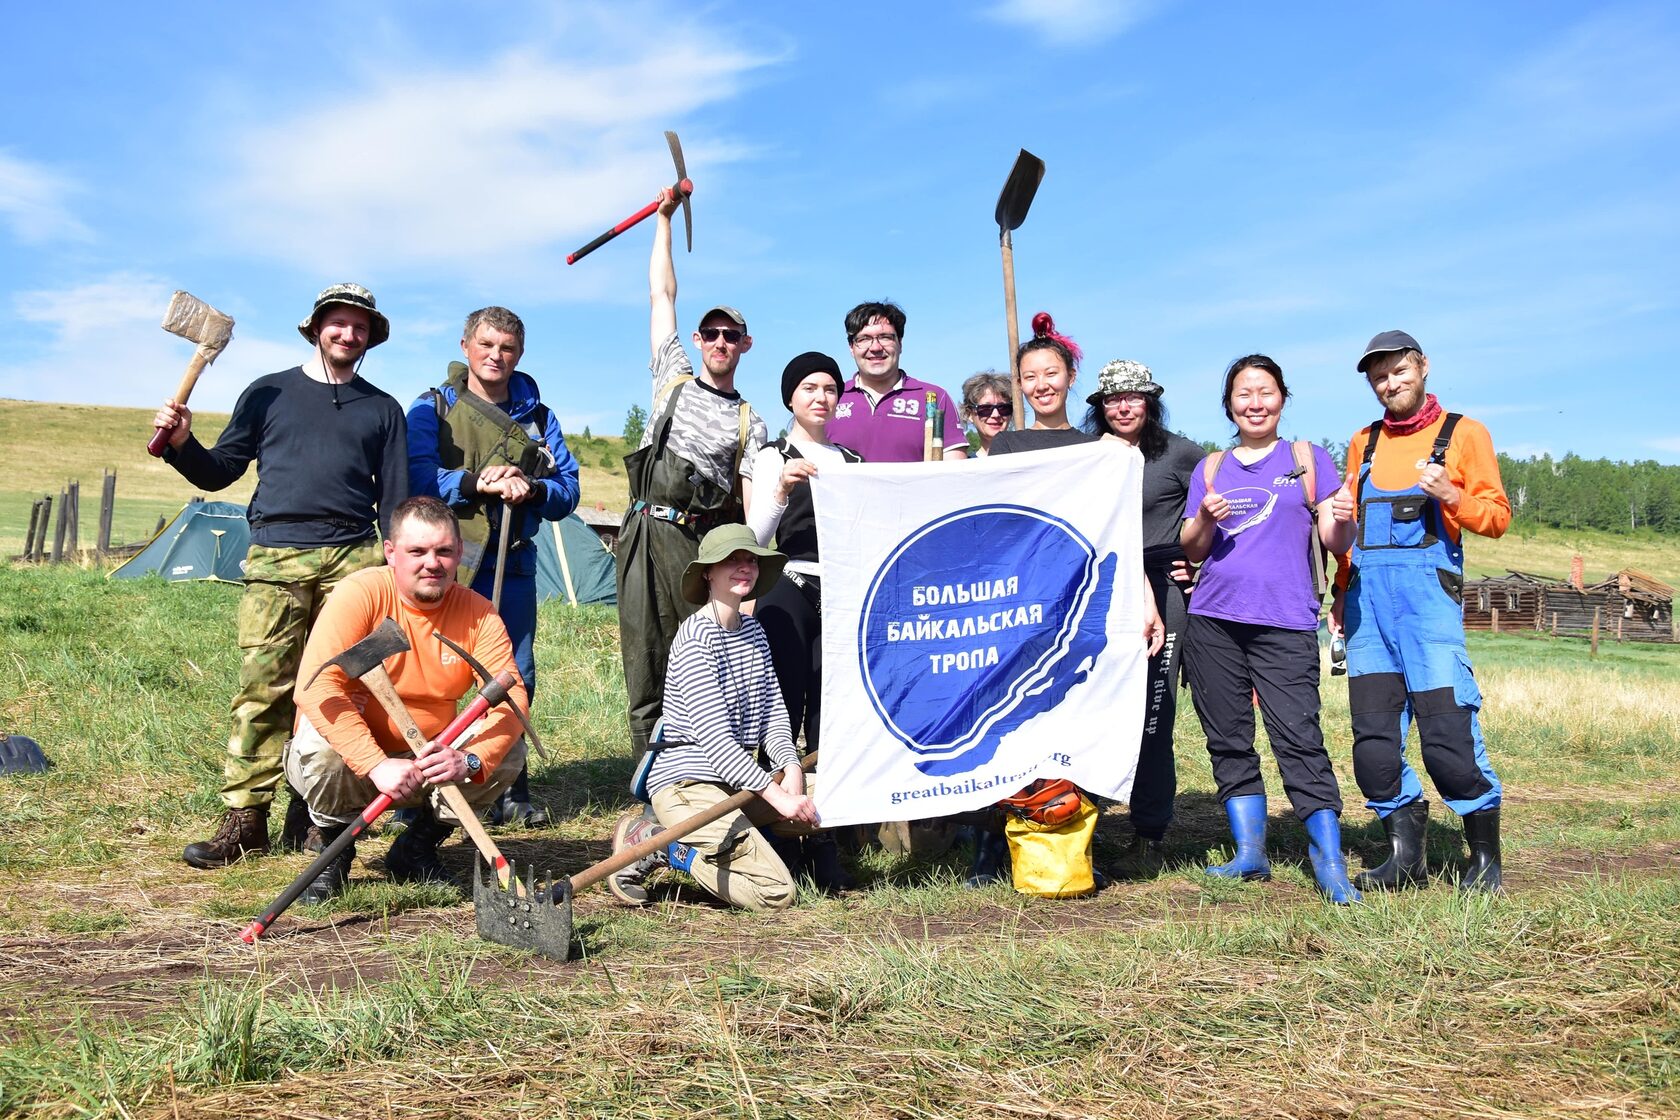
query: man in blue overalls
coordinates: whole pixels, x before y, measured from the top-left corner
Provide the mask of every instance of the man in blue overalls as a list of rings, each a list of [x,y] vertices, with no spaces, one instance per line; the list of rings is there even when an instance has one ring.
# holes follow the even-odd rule
[[[1360,891],[1405,888],[1426,882],[1425,848],[1428,808],[1418,776],[1402,755],[1410,721],[1418,726],[1422,761],[1446,806],[1463,818],[1470,859],[1460,889],[1496,892],[1501,889],[1499,830],[1500,783],[1488,760],[1479,721],[1481,698],[1466,650],[1462,620],[1463,530],[1497,539],[1512,519],[1490,436],[1483,424],[1444,410],[1425,387],[1430,365],[1414,338],[1402,331],[1385,331],[1372,339],[1358,365],[1385,409],[1383,418],[1352,436],[1347,454],[1348,479],[1357,499],[1358,533],[1339,574],[1329,622],[1333,634],[1346,636],[1355,777],[1370,806],[1378,814],[1391,847],[1390,859],[1353,879]]]

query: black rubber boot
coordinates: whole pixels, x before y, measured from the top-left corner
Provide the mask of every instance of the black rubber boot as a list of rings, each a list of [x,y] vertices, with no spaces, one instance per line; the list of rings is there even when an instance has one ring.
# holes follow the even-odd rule
[[[855,883],[845,870],[841,861],[838,842],[831,832],[822,831],[805,838],[803,843],[805,864],[816,887],[824,894],[833,895],[854,889]]]
[[[309,830],[312,825],[307,803],[303,796],[295,790],[288,788],[289,798],[277,850],[283,852],[307,850],[305,846],[309,838]]]
[[[988,830],[978,833],[973,863],[964,885],[971,888],[981,888],[997,882],[1006,881],[1012,877],[1012,864],[1006,836],[1001,829]]]
[[[305,903],[319,903],[327,901],[340,894],[348,882],[355,854],[355,845],[353,841],[314,879],[299,897],[299,901]],[[347,829],[349,825],[335,825],[320,828],[325,845],[330,845]]]
[[[454,830],[455,825],[439,822],[429,804],[419,809],[416,816],[407,829],[393,842],[385,858],[386,869],[395,882],[447,882],[449,877],[438,854],[438,847]]]
[[[774,831],[764,830],[764,834],[770,845],[787,868],[792,878],[796,881],[809,870],[804,859],[802,838],[777,835]]]
[[[1462,818],[1469,854],[1469,863],[1460,882],[1460,890],[1502,894],[1500,831],[1500,808],[1494,807],[1470,813]]]
[[[1391,848],[1390,859],[1353,877],[1353,885],[1360,891],[1390,891],[1422,886],[1427,882],[1426,841],[1429,812],[1428,800],[1420,799],[1402,806],[1380,821]]]

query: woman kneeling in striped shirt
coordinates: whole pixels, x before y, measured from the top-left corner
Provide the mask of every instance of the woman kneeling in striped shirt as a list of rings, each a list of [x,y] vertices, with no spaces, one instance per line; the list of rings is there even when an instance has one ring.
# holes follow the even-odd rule
[[[662,735],[649,746],[654,752],[646,783],[657,822],[635,812],[619,820],[613,836],[615,852],[639,843],[747,788],[760,794],[754,809],[770,809],[781,819],[813,826],[819,822],[798,759],[767,642],[758,621],[740,612],[741,602],[761,597],[778,580],[787,558],[759,544],[746,525],[732,524],[715,527],[701,541],[697,559],[686,568],[681,582],[684,599],[703,606],[679,626],[668,660]],[[608,878],[608,887],[620,901],[637,906],[647,905],[646,877],[666,865],[683,871],[724,902],[753,910],[787,908],[797,895],[792,873],[745,811],[737,811],[689,834]],[[779,770],[774,775],[759,762],[760,751]],[[771,813],[752,814],[768,822]]]

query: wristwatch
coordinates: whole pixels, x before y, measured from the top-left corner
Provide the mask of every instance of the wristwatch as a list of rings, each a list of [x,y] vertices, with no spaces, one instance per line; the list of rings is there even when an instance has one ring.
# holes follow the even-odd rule
[[[467,773],[467,781],[476,783],[480,778],[482,767],[481,761],[476,754],[469,752],[463,752]]]

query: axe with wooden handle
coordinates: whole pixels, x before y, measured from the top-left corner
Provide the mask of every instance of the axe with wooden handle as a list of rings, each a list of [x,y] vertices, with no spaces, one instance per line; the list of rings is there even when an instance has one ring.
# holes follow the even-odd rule
[[[426,753],[427,740],[408,712],[383,665],[384,659],[412,649],[404,633],[394,620],[387,618],[372,634],[322,664],[306,685],[306,689],[329,665],[337,665],[348,675],[359,679],[381,703],[398,727],[411,751],[418,757]],[[480,853],[493,868],[503,888],[510,886],[511,868],[457,785],[450,783],[436,787],[456,816]],[[513,675],[503,673],[490,682],[499,688],[500,696],[491,696],[492,702],[498,702],[514,684]]]
[[[202,370],[214,361],[231,340],[234,323],[233,319],[186,292],[177,289],[174,293],[161,325],[163,329],[197,344],[197,349],[188,364],[173,399],[176,405],[185,405]],[[161,456],[173,428],[159,428],[148,443],[147,450],[154,457]]]

